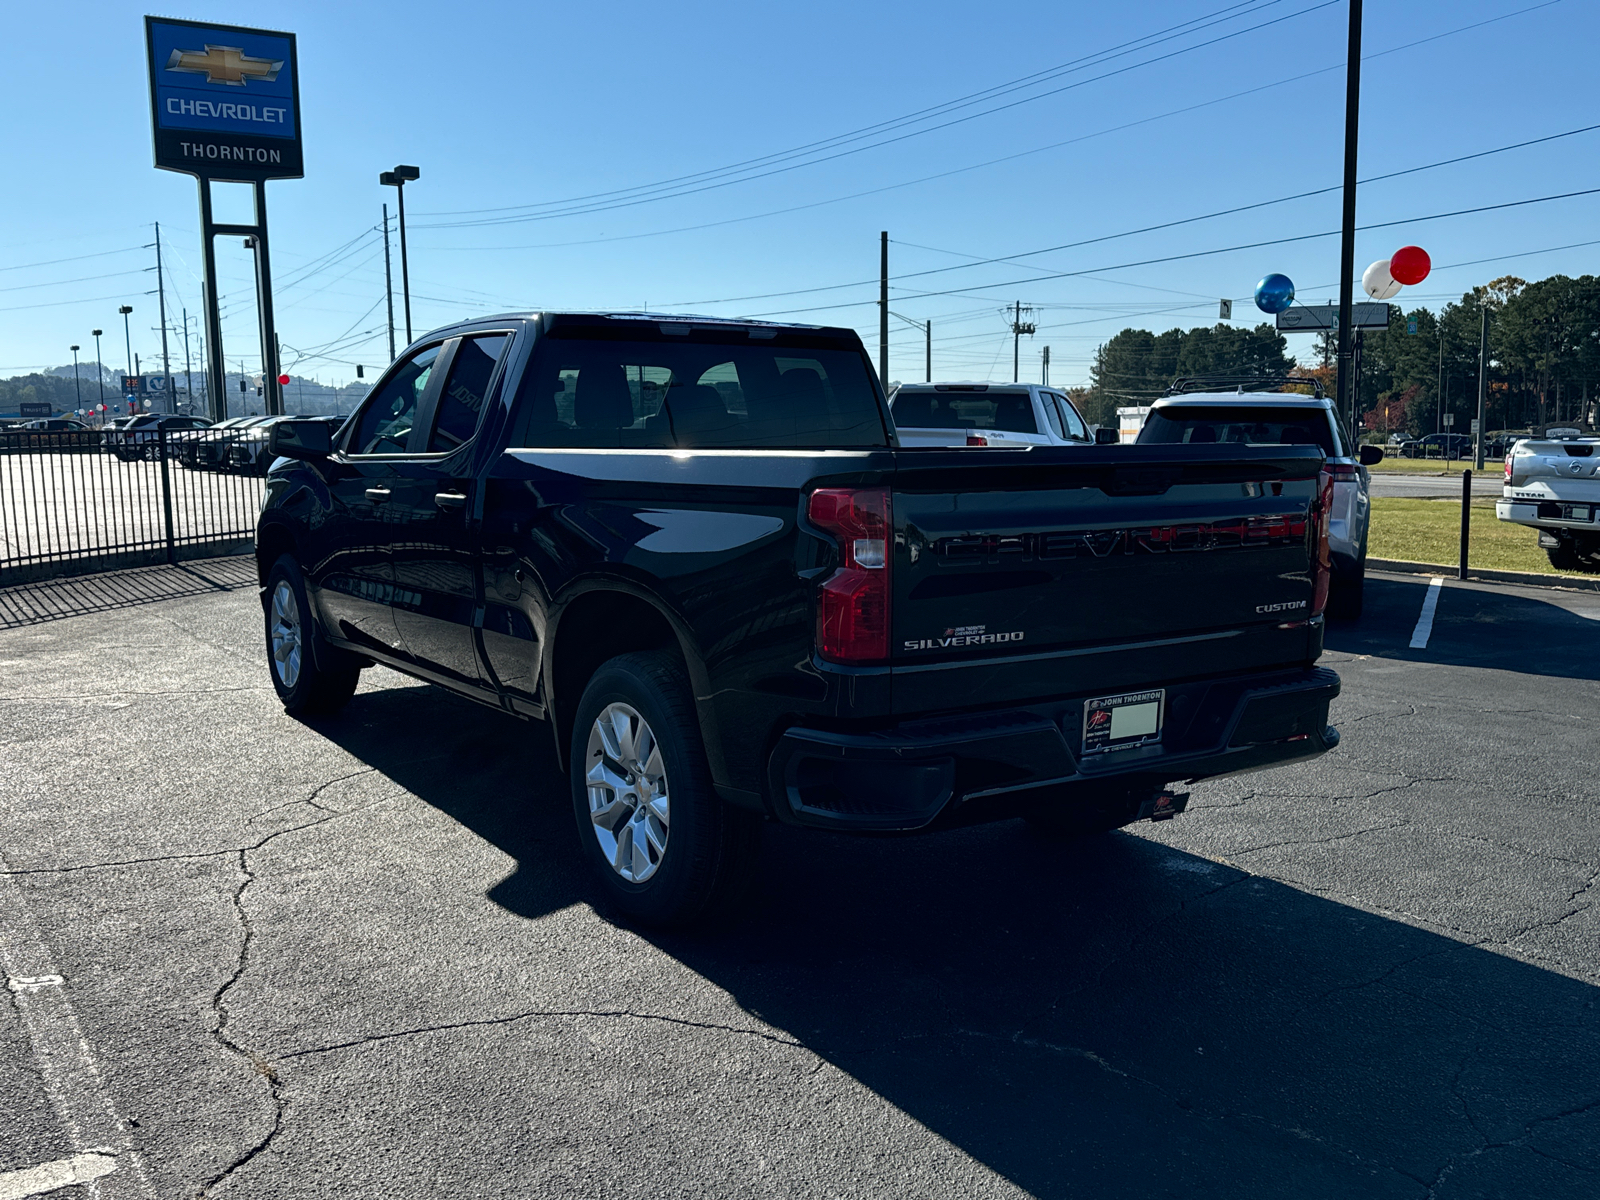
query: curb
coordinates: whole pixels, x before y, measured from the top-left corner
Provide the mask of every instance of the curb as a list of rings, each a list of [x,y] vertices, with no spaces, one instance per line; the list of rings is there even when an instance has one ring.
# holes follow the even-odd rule
[[[1503,583],[1554,589],[1600,592],[1600,577],[1557,575],[1529,572],[1473,568],[1469,564],[1468,581]],[[1368,569],[1405,574],[1440,575],[1454,579],[1457,574],[1457,566],[1368,558],[1367,563]]]

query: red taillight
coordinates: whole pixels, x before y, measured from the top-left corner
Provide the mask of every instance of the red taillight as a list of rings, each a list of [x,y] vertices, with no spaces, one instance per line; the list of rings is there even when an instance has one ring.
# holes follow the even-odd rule
[[[1315,539],[1313,566],[1313,590],[1311,613],[1313,617],[1321,615],[1325,609],[1331,584],[1332,566],[1329,533],[1333,495],[1334,474],[1325,466],[1319,477],[1318,493],[1313,510],[1313,530]]]
[[[810,496],[808,515],[812,523],[836,536],[842,565],[821,586],[818,597],[817,648],[821,656],[835,662],[858,664],[886,660],[889,656],[890,563],[891,504],[887,488],[864,489],[819,489]]]
[[[1508,451],[1504,460],[1504,474],[1506,483],[1509,484],[1512,478],[1512,453]]]
[[[1323,469],[1324,473],[1331,477],[1334,481],[1343,482],[1356,482],[1359,478],[1359,469],[1355,464],[1341,463],[1325,463]]]
[[[989,444],[985,437],[977,435],[967,435],[965,444],[969,447],[985,447]]]

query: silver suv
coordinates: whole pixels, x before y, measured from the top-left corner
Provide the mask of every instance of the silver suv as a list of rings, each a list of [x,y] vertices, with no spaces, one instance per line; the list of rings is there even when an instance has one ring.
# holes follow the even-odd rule
[[[1177,380],[1168,396],[1155,402],[1137,438],[1136,444],[1291,444],[1320,446],[1325,456],[1324,474],[1332,477],[1333,499],[1329,533],[1334,570],[1327,608],[1330,617],[1353,619],[1361,616],[1370,514],[1370,473],[1366,468],[1382,460],[1383,449],[1365,444],[1352,451],[1332,403],[1317,386],[1315,395],[1260,390],[1286,383],[1315,383],[1309,380],[1243,380],[1231,391],[1218,390],[1218,380]]]

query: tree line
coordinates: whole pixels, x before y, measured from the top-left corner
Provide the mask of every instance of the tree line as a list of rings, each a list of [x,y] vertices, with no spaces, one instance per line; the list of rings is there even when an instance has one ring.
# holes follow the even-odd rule
[[[1487,429],[1527,429],[1562,423],[1594,428],[1596,392],[1600,387],[1600,277],[1558,275],[1533,283],[1508,275],[1472,289],[1440,312],[1389,305],[1389,328],[1362,332],[1359,422],[1370,432],[1421,435],[1440,427],[1440,413],[1456,413],[1455,430],[1465,432],[1476,415],[1481,320],[1488,313]],[[1316,334],[1290,354],[1288,341],[1265,322],[1252,329],[1221,324],[1155,334],[1134,328],[1121,331],[1097,349],[1089,386],[1074,393],[1090,422],[1114,425],[1116,407],[1148,403],[1164,394],[1175,377],[1214,375],[1266,377],[1290,374],[1319,378],[1332,394],[1334,338]]]

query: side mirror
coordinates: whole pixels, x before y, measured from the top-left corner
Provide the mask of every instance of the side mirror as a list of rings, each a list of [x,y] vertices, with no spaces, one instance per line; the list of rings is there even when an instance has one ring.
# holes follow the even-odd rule
[[[1095,430],[1095,445],[1108,445],[1121,444],[1120,430],[1101,427]]]
[[[279,421],[270,427],[268,434],[268,447],[272,455],[308,460],[326,457],[332,453],[333,426],[327,421]]]
[[[1378,446],[1368,444],[1358,447],[1358,459],[1361,465],[1369,467],[1378,464],[1384,457],[1384,450]]]

